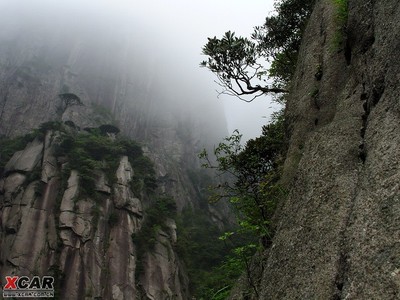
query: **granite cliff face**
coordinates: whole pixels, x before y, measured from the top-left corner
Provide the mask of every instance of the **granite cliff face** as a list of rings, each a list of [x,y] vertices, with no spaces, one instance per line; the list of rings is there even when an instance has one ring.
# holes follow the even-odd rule
[[[337,19],[338,7],[333,0],[319,0],[316,4],[303,39],[301,51],[287,106],[286,115],[289,127],[290,144],[283,175],[290,192],[288,197],[279,210],[275,236],[271,247],[266,252],[261,270],[259,291],[261,299],[398,299],[400,295],[400,246],[399,242],[400,226],[400,89],[399,82],[400,66],[398,58],[400,53],[399,35],[400,5],[398,1],[348,0],[348,17],[344,25]],[[239,292],[232,299],[242,298]],[[341,35],[343,39],[341,44],[337,42]],[[345,25],[345,33],[340,29]]]
[[[104,172],[98,170],[95,188],[97,195],[89,196],[81,193],[83,181],[80,173],[76,170],[67,171],[68,159],[56,154],[56,149],[60,142],[60,132],[48,130],[42,142],[37,138],[27,145],[24,150],[15,153],[5,167],[4,177],[0,180],[1,206],[1,275],[25,275],[29,276],[47,274],[56,277],[56,290],[62,299],[102,298],[107,299],[139,299],[141,294],[144,299],[158,299],[172,297],[179,299],[187,299],[187,279],[181,265],[172,247],[176,241],[175,222],[171,219],[167,223],[168,232],[156,232],[156,251],[147,254],[143,261],[145,277],[139,282],[135,275],[137,264],[137,252],[131,236],[139,230],[144,217],[143,200],[135,197],[131,183],[134,173],[127,156],[122,156],[114,176],[114,183],[110,183]],[[157,250],[166,247],[170,252]],[[164,272],[158,273],[158,268],[162,268]],[[157,278],[152,274],[157,272]]]
[[[178,212],[185,208],[204,208],[219,225],[223,224],[224,212],[209,207],[201,196],[201,186],[190,177],[190,172],[197,172],[199,168],[197,154],[203,148],[213,144],[226,132],[221,110],[214,108],[207,113],[207,120],[201,116],[208,107],[202,103],[187,105],[193,97],[202,97],[195,85],[174,91],[160,84],[170,71],[159,67],[157,57],[138,41],[145,37],[132,35],[128,27],[117,33],[106,26],[99,28],[89,20],[83,28],[73,24],[66,26],[64,21],[47,20],[44,12],[44,18],[31,24],[29,18],[2,22],[3,29],[0,38],[0,136],[16,137],[27,133],[47,121],[67,122],[69,130],[81,133],[104,124],[113,124],[120,128],[121,135],[141,143],[146,156],[154,162],[159,194],[167,194],[175,200]],[[146,210],[153,200],[147,196],[138,197],[138,192],[133,190],[131,181],[135,173],[128,158],[124,156],[119,158],[119,166],[110,179],[99,169],[96,175],[96,193],[101,195],[101,201],[78,193],[84,183],[79,170],[64,171],[70,161],[58,154],[61,131],[49,129],[44,132],[44,138],[36,138],[11,157],[0,178],[0,276],[13,275],[42,275],[51,274],[57,278],[57,291],[62,299],[189,299],[188,280],[183,264],[175,251],[176,233],[175,221],[170,217],[156,233],[153,251],[142,254],[140,276],[136,275],[138,266],[137,246],[131,236],[140,231],[146,216]],[[78,97],[82,105],[64,103],[60,94],[72,94]],[[103,37],[92,34],[102,29]]]

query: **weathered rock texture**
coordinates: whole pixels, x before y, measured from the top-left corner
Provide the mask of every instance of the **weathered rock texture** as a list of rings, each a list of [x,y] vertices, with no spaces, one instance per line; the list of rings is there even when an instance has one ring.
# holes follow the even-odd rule
[[[132,240],[132,235],[140,229],[143,217],[142,200],[134,197],[130,183],[134,172],[127,157],[122,157],[115,175],[116,179],[112,187],[108,184],[105,174],[98,170],[99,179],[95,189],[102,193],[93,198],[80,193],[80,176],[78,171],[72,170],[66,180],[62,172],[68,162],[60,163],[54,154],[58,136],[58,132],[48,131],[43,142],[36,139],[23,150],[15,153],[6,166],[6,175],[0,180],[0,275],[3,279],[7,275],[29,276],[52,275],[56,277],[56,292],[64,299],[141,299],[137,287],[139,283],[135,275],[137,260],[136,248]],[[142,299],[186,299],[188,282],[183,268],[172,247],[176,240],[175,224],[172,220],[166,224],[170,232],[160,232],[155,245],[155,252],[146,254],[145,266],[141,284],[146,292]],[[36,171],[36,178],[31,176],[34,167]]]
[[[169,231],[165,233],[163,230],[159,230],[156,237],[157,242],[155,246],[154,251],[145,255],[143,267],[147,270],[140,279],[144,288],[146,297],[153,300],[162,299],[177,299],[185,300],[189,296],[187,275],[182,271],[184,269],[180,261],[173,248],[177,238],[175,221],[169,219],[166,224]]]
[[[381,1],[349,0],[349,11],[343,45],[336,46],[334,41],[336,35],[340,34],[340,26],[336,17],[338,9],[332,0],[319,0],[316,5],[305,34],[286,113],[290,130],[290,145],[285,167],[286,182],[290,188],[290,194],[281,209],[272,246],[265,255],[261,284],[259,288],[261,299],[400,299],[400,76],[400,24],[400,3],[396,0]],[[314,75],[322,70],[322,79]]]

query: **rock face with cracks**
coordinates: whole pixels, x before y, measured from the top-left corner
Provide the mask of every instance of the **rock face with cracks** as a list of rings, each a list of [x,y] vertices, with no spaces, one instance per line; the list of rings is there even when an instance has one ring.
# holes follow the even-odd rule
[[[6,175],[0,180],[0,254],[0,274],[2,278],[12,274],[32,276],[51,275],[56,278],[56,291],[62,299],[140,299],[138,288],[139,281],[135,276],[137,261],[136,249],[131,236],[140,229],[143,217],[142,200],[135,197],[130,184],[134,173],[127,156],[121,156],[113,185],[109,184],[104,173],[97,172],[96,190],[102,194],[99,199],[80,194],[81,182],[79,171],[71,170],[64,182],[62,173],[68,162],[60,163],[54,154],[59,132],[48,131],[43,141],[36,139],[27,145],[24,150],[15,153],[5,167]],[[169,295],[178,299],[186,299],[188,282],[183,268],[171,245],[176,242],[175,224],[172,220],[167,225],[171,232],[160,232],[157,240],[155,253],[147,255],[143,281],[139,282],[148,295],[143,299],[161,299],[160,295]],[[42,171],[36,179],[28,176],[33,169]]]
[[[289,195],[278,211],[278,220],[272,245],[264,255],[258,290],[262,299],[398,299],[400,295],[400,89],[399,81],[400,63],[398,58],[400,53],[400,5],[397,0],[379,1],[348,0],[348,20],[342,25],[337,17],[338,7],[333,0],[319,0],[316,4],[304,36],[296,70],[287,104],[286,115],[289,127],[290,145],[284,168],[284,178],[290,191]],[[241,299],[246,287],[242,286],[242,292],[238,287],[231,299]],[[322,71],[322,77],[314,75]],[[337,43],[338,36],[342,43]]]

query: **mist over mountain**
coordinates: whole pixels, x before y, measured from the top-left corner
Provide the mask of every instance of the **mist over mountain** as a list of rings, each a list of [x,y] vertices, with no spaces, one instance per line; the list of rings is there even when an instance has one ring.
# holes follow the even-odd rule
[[[0,274],[2,278],[11,274],[30,276],[49,275],[55,278],[56,291],[62,299],[102,298],[107,299],[162,299],[165,295],[179,299],[189,298],[189,277],[186,264],[178,250],[177,231],[189,225],[181,220],[181,213],[194,215],[187,222],[200,217],[205,228],[213,230],[213,239],[217,240],[217,232],[232,222],[228,206],[209,205],[207,198],[207,187],[214,179],[200,169],[198,154],[204,147],[210,149],[227,133],[224,113],[212,89],[204,89],[204,77],[188,72],[187,66],[192,63],[176,39],[185,37],[172,34],[164,27],[161,36],[156,24],[143,19],[142,11],[134,9],[140,3],[99,1],[71,2],[37,1],[1,2],[0,8]]]
[[[186,39],[175,34],[170,35],[168,30],[162,31],[152,28],[151,22],[142,23],[135,9],[135,4],[122,1],[112,4],[100,1],[57,3],[46,1],[33,2],[27,1],[19,1],[11,3],[2,3],[1,36],[1,60],[3,77],[10,76],[12,70],[30,62],[39,63],[50,72],[58,71],[51,76],[59,76],[60,92],[63,88],[75,93],[81,97],[116,110],[116,103],[122,99],[129,105],[135,105],[139,102],[145,102],[157,116],[158,121],[184,115],[203,126],[210,126],[210,133],[221,137],[225,135],[225,127],[221,107],[217,101],[213,90],[204,88],[206,80],[197,73],[187,73],[188,58],[185,49],[180,49],[181,43],[177,43],[175,39]],[[78,86],[74,87],[67,85],[80,84],[85,81],[85,90],[80,91]],[[124,89],[116,92],[117,85],[124,84]],[[79,73],[79,79],[66,77],[73,77]]]
[[[46,276],[53,278],[54,299],[180,300],[193,299],[398,299],[400,287],[400,189],[400,120],[399,57],[400,7],[398,0],[376,1],[354,0],[284,0],[275,2],[276,14],[268,15],[268,6],[264,0],[254,0],[250,4],[241,0],[197,1],[108,1],[0,0],[0,279],[3,296],[12,296],[12,280]],[[261,136],[243,146],[236,134],[215,149],[217,143],[241,122],[247,125],[268,120],[268,97],[259,97],[259,109],[246,115],[241,107],[227,106],[216,100],[215,87],[206,70],[198,68],[200,48],[214,35],[207,55],[223,67],[230,63],[218,61],[219,54],[239,62],[235,69],[257,68],[254,58],[270,61],[285,107],[262,132]],[[198,154],[204,148],[217,155],[207,163],[218,163],[219,177],[210,170],[202,170]],[[262,71],[255,78],[269,85],[270,77]],[[263,23],[251,41],[241,38]],[[224,196],[211,191],[223,191],[229,202],[216,201]],[[228,66],[225,84],[234,78]],[[219,37],[229,30],[237,33],[225,35],[221,44]],[[238,24],[251,20],[250,29]]]

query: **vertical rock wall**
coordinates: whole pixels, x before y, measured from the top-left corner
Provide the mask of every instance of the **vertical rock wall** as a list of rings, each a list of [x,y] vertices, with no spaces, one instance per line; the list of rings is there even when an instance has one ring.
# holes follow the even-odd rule
[[[81,187],[80,173],[73,169],[66,179],[63,170],[68,162],[65,158],[54,155],[58,142],[59,132],[48,131],[42,142],[37,138],[26,146],[24,150],[15,153],[5,167],[5,174],[0,181],[0,272],[1,279],[11,275],[41,276],[50,274],[56,278],[56,291],[62,299],[141,299],[135,274],[137,263],[137,252],[131,236],[139,230],[143,219],[142,200],[135,197],[131,189],[133,170],[126,156],[121,158],[115,176],[115,183],[110,186],[104,173],[98,170],[96,184],[97,197],[84,196],[80,191]],[[143,299],[162,299],[166,298],[187,299],[187,280],[181,264],[172,247],[176,240],[175,224],[172,220],[166,225],[170,232],[160,232],[156,244],[156,250],[153,254],[148,253],[144,273],[146,279],[140,282],[146,292]],[[158,278],[152,278],[154,273]]]
[[[398,299],[400,295],[400,217],[400,96],[399,79],[400,69],[399,58],[400,52],[399,35],[400,5],[398,1],[349,0],[347,24],[341,24],[337,17],[338,9],[334,0],[319,0],[316,5],[305,34],[295,76],[293,80],[286,113],[290,132],[290,145],[285,166],[286,183],[290,188],[289,196],[281,208],[272,246],[266,254],[260,290],[262,299]],[[341,44],[337,42],[341,35],[344,39]],[[346,25],[346,34],[341,29],[342,25]],[[315,75],[322,71],[322,78]]]

